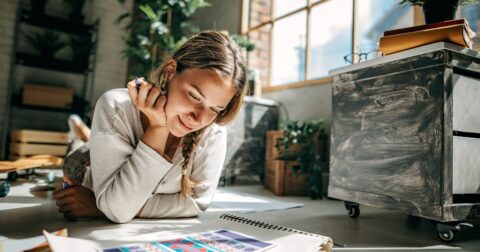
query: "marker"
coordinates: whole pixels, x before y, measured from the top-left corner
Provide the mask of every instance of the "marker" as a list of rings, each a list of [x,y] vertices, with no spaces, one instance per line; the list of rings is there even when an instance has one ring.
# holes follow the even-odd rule
[[[140,88],[140,84],[141,86],[142,80],[140,78],[136,77],[135,79],[136,89],[139,90]]]

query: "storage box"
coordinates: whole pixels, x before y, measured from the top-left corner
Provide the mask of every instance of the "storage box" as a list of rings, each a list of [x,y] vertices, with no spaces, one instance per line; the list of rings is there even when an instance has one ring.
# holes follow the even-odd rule
[[[73,98],[76,90],[69,88],[63,88],[47,86],[28,84],[24,84],[23,86],[22,103],[25,105],[30,105],[50,107],[70,109],[73,104]]]
[[[64,132],[47,131],[33,130],[21,129],[23,130],[12,130],[10,136],[11,136],[10,151],[9,156],[11,160],[15,160],[22,157],[27,157],[33,155],[42,154],[46,154],[60,156],[65,156],[67,152],[68,144],[68,134]]]
[[[296,162],[287,162],[277,159],[279,154],[275,146],[277,139],[283,135],[283,131],[267,131],[266,149],[265,172],[264,186],[275,194],[281,196],[283,195],[288,196],[300,196],[305,195],[305,186],[306,174],[294,174],[294,166],[299,164]]]
[[[66,145],[69,141],[67,132],[44,131],[36,130],[32,130],[23,129],[19,130],[11,130],[11,142],[40,143],[47,143],[64,144]]]

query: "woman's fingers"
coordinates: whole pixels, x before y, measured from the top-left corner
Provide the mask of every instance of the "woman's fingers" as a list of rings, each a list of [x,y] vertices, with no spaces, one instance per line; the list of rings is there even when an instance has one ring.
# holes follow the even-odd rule
[[[139,92],[138,91],[137,102],[138,106],[141,108],[145,107],[146,103],[146,100],[153,85],[145,81],[142,81]]]
[[[155,110],[159,110],[163,111],[164,109],[165,103],[166,105],[167,97],[164,95],[161,96],[157,99],[155,104],[154,105]]]
[[[132,101],[136,106],[137,102],[138,90],[136,89],[136,85],[135,80],[133,80],[127,83],[127,87],[129,95],[131,98]]]
[[[72,201],[71,197],[64,197],[56,200],[56,205],[59,207],[65,206],[66,205],[72,203]]]
[[[153,87],[150,91],[148,95],[147,100],[145,104],[146,107],[149,108],[154,107],[155,103],[156,102],[158,97],[161,95],[160,91],[157,87]]]

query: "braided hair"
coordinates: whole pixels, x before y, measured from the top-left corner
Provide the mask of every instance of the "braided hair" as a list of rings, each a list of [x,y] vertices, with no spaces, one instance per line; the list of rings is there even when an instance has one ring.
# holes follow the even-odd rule
[[[216,73],[223,78],[231,77],[232,81],[232,85],[236,88],[236,92],[234,96],[223,111],[217,117],[213,122],[220,125],[224,125],[232,121],[240,109],[244,97],[248,91],[246,83],[246,66],[238,46],[230,37],[222,33],[215,31],[203,31],[192,36],[175,51],[171,58],[177,62],[176,72],[179,73],[187,69],[194,68],[212,71]],[[182,166],[181,192],[184,197],[194,196],[194,186],[199,183],[191,180],[188,171],[188,166],[191,160],[201,134],[208,126],[200,130],[190,133],[183,137],[182,144],[182,154],[184,158],[184,162]],[[161,80],[165,71],[165,65],[158,67],[151,75],[150,78],[153,82]]]

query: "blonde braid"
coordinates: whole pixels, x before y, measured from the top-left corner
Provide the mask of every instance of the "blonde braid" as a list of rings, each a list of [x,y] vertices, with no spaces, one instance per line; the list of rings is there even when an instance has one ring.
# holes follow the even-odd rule
[[[200,132],[196,131],[186,135],[183,140],[182,147],[182,152],[184,160],[182,167],[182,171],[181,188],[182,186],[181,194],[185,197],[189,197],[194,194],[193,187],[198,183],[190,180],[190,174],[188,174],[188,165],[193,154],[194,153]]]

